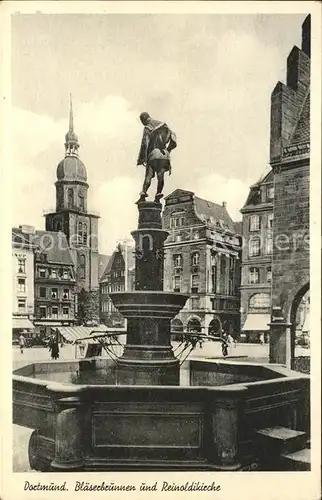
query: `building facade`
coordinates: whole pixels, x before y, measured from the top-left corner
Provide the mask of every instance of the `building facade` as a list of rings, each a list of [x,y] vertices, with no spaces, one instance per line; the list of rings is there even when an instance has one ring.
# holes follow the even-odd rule
[[[113,253],[107,265],[104,273],[100,282],[100,321],[107,326],[112,327],[125,327],[125,319],[114,306],[112,302],[109,293],[114,292],[134,290],[135,274],[135,270],[134,247],[121,244],[119,244],[117,248]]]
[[[237,337],[240,327],[239,319],[240,301],[240,271],[241,237],[236,231],[236,227],[229,215],[225,203],[219,205],[199,198],[192,192],[179,189],[166,197],[163,215],[163,227],[170,233],[165,243],[164,290],[185,293],[190,295],[185,306],[172,323],[172,331],[199,331],[204,333],[221,334],[223,330]]]
[[[12,321],[13,337],[16,338],[23,332],[27,331],[32,333],[34,329],[33,323],[34,315],[34,270],[35,248],[31,235],[31,228],[28,226],[19,226],[21,227],[12,229]]]
[[[56,209],[45,211],[46,231],[63,232],[66,236],[69,247],[73,253],[76,271],[76,287],[78,294],[83,290],[98,296],[99,280],[99,264],[100,260],[98,250],[98,214],[88,211],[87,200],[88,188],[86,167],[79,157],[79,146],[78,137],[74,131],[72,103],[70,106],[69,129],[65,137],[65,158],[57,165],[56,198]],[[99,306],[97,302],[97,312]]]
[[[49,335],[52,327],[63,326],[72,326],[75,322],[75,310],[77,306],[75,290],[76,281],[74,263],[67,242],[66,236],[61,232],[36,231],[37,248],[35,258],[35,318],[34,323],[37,332],[43,336]]]
[[[274,181],[273,171],[269,169],[259,180],[256,184],[252,185],[246,202],[241,211],[243,218],[242,226],[243,230],[242,268],[241,283],[241,329],[247,341],[258,341],[263,337],[268,341],[271,306],[272,257],[273,241],[273,215]]]
[[[296,319],[299,306],[304,296],[307,296],[310,287],[309,230],[309,186],[310,164],[310,59],[311,19],[309,14],[302,25],[302,43],[301,48],[294,46],[287,59],[286,84],[278,82],[273,91],[271,98],[270,162],[274,175],[274,200],[273,209],[274,215],[272,269],[272,321],[270,333],[270,361],[280,363],[293,364],[295,354]]]

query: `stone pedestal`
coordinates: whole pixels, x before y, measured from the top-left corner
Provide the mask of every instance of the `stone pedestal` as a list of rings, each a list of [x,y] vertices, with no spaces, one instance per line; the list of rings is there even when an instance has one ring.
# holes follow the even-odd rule
[[[241,466],[238,459],[238,427],[240,419],[239,415],[240,405],[246,391],[246,387],[236,387],[234,388],[220,389],[216,388],[216,398],[212,403],[212,442],[210,446],[211,461],[217,465],[218,469],[227,470],[238,470]]]
[[[276,363],[286,365],[289,369],[291,366],[291,353],[290,330],[291,324],[286,322],[282,314],[281,308],[276,306],[272,308],[272,313],[270,327],[269,359],[270,363]]]
[[[138,206],[139,214],[138,229],[132,232],[135,242],[135,291],[115,293],[110,294],[113,304],[127,320],[127,340],[123,354],[117,361],[117,378],[118,384],[127,385],[179,385],[179,361],[175,358],[171,344],[171,320],[180,312],[189,295],[163,292],[164,253],[163,248],[164,242],[169,233],[162,230],[161,204],[153,202],[139,202]]]
[[[84,460],[82,450],[82,436],[83,438],[82,426],[83,418],[81,412],[82,403],[78,396],[61,398],[56,401],[58,411],[55,430],[55,458],[51,464],[51,469],[58,472],[63,471],[75,472],[83,469],[84,465]]]

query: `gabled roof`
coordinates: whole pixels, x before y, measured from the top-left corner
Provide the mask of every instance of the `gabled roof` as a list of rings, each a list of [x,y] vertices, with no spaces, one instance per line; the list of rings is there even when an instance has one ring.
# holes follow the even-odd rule
[[[39,251],[47,255],[47,262],[59,264],[74,265],[74,264],[66,236],[63,232],[57,232],[37,230],[33,236],[35,244],[37,245]]]
[[[194,198],[195,204],[195,210],[197,215],[203,222],[208,224],[212,226],[225,228],[225,227],[233,232],[235,232],[234,222],[232,220],[227,211],[226,206],[220,205],[203,199],[195,196]]]
[[[35,235],[28,233],[24,233],[21,228],[17,228],[16,227],[12,228],[12,243],[17,244],[23,245],[27,245],[29,246],[33,244],[33,236]]]
[[[105,272],[106,268],[111,256],[102,254],[99,254],[98,259],[98,279],[100,280]]]
[[[216,204],[216,203],[197,197],[194,192],[181,189],[177,189],[164,199],[166,200],[173,198],[181,198],[186,196],[190,196],[194,202],[195,212],[197,216],[204,224],[215,227],[220,227],[223,229],[228,229],[235,233],[234,223],[228,213],[225,205]]]
[[[121,251],[123,258],[124,260],[126,254],[127,258],[127,269],[130,270],[134,268],[135,264],[134,247],[132,246],[127,246],[127,249],[125,245],[120,243],[109,259],[106,266],[104,271],[100,278],[100,281],[103,281],[111,271],[116,255]]]
[[[234,222],[235,228],[235,230],[238,235],[242,235],[243,233],[243,222],[241,221],[236,221],[238,222]]]

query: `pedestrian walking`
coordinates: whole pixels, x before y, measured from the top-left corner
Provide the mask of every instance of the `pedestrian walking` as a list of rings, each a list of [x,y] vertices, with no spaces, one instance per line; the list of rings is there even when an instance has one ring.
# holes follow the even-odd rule
[[[228,344],[226,340],[224,339],[223,338],[221,346],[222,350],[222,354],[225,358],[228,354]]]
[[[19,335],[19,339],[20,353],[23,354],[24,352],[25,342],[25,338],[23,334],[21,333],[20,337]]]
[[[51,358],[55,360],[59,358],[59,346],[58,339],[57,335],[53,334],[51,338],[49,344],[49,349],[51,353]]]
[[[227,334],[223,331],[222,332],[222,345],[221,343],[222,353],[225,358],[228,354],[228,338]]]

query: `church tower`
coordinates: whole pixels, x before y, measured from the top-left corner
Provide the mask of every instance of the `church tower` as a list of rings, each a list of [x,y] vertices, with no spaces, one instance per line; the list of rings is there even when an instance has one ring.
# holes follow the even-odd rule
[[[57,166],[56,197],[56,210],[46,214],[46,230],[56,232],[61,231],[65,233],[70,248],[74,258],[78,291],[84,290],[90,292],[98,290],[98,220],[99,216],[93,213],[89,213],[87,209],[87,195],[89,186],[87,182],[87,174],[85,166],[79,157],[79,144],[78,137],[74,131],[74,124],[72,102],[70,97],[69,129],[65,136],[65,156]]]

